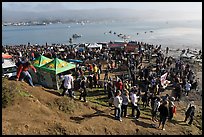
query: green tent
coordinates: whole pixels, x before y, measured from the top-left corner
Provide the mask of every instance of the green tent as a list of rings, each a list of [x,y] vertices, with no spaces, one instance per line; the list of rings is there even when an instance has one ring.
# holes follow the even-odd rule
[[[38,68],[52,61],[53,59],[48,58],[42,55],[39,56],[39,57],[35,59],[32,63],[34,67]]]
[[[48,63],[40,67],[41,69],[42,70],[56,74],[58,74],[65,71],[75,68],[76,66],[75,64],[69,63],[60,59],[56,58],[55,59]]]

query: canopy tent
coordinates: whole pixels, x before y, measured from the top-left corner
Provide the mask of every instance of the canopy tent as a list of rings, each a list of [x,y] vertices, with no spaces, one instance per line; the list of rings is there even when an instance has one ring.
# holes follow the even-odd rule
[[[69,63],[60,59],[56,58],[41,66],[37,67],[36,66],[37,72],[38,73],[34,73],[31,69],[30,71],[33,79],[33,82],[41,85],[47,88],[50,88],[58,90],[61,84],[61,81],[58,74],[74,68],[76,67],[76,65],[71,63]],[[39,64],[39,61],[38,62]]]
[[[48,58],[42,55],[39,56],[39,57],[35,59],[32,63],[34,67],[38,68],[52,61],[53,59]]]
[[[60,59],[56,58],[55,59],[48,63],[40,67],[41,69],[42,70],[56,74],[58,74],[71,69],[75,68],[76,66],[75,64],[69,63]]]

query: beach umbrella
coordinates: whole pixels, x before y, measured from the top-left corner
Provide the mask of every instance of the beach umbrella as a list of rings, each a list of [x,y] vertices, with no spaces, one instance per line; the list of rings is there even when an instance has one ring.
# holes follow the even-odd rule
[[[42,70],[56,74],[58,74],[71,69],[76,68],[76,65],[71,63],[69,63],[60,59],[56,58],[55,59],[48,63],[40,67],[41,69]]]
[[[32,62],[33,66],[37,68],[38,68],[48,63],[54,59],[52,59],[48,58],[42,55],[41,55],[33,61]]]

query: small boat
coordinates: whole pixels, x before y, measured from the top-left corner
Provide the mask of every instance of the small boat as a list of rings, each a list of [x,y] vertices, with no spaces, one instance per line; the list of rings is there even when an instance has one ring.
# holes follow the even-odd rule
[[[130,39],[130,36],[128,34],[127,36],[125,35],[121,37],[124,39]]]
[[[139,33],[136,34],[139,35]]]
[[[73,33],[72,38],[78,38],[82,37],[82,35],[74,34]]]
[[[109,33],[112,33],[112,31],[109,31]]]
[[[150,33],[153,33],[153,31],[150,31]]]
[[[116,34],[116,32],[113,33]]]

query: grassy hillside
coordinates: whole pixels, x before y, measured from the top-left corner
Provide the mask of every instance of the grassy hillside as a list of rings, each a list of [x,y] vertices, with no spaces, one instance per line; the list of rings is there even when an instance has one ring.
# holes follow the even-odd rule
[[[183,120],[184,109],[185,103],[180,102],[178,109],[173,122],[167,122],[166,131],[162,131],[161,129],[156,129],[154,126],[159,124],[151,121],[150,107],[143,109],[142,105],[140,105],[141,111],[141,118],[137,121],[130,117],[131,109],[129,106],[128,110],[129,118],[123,118],[122,122],[114,120],[114,107],[108,107],[107,95],[104,95],[102,88],[88,89],[87,103],[78,100],[80,94],[76,91],[77,99],[71,99],[68,97],[63,97],[59,96],[60,91],[52,90],[41,87],[31,87],[26,83],[24,82],[8,80],[3,78],[2,89],[2,130],[4,135],[25,135],[29,134],[48,135],[137,135],[135,134],[146,135],[159,134],[166,135],[177,135],[175,134],[183,135],[190,134],[197,135],[202,133],[202,116],[200,111],[196,115],[195,121],[192,126],[188,126]]]

